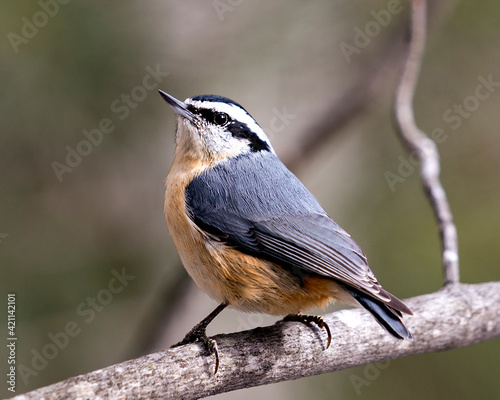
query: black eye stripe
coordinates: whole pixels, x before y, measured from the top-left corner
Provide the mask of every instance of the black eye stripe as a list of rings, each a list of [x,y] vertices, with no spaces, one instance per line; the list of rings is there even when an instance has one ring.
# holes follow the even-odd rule
[[[227,113],[216,111],[209,109],[201,108],[197,108],[191,105],[188,105],[188,110],[189,110],[195,114],[198,115],[208,122],[213,124],[220,125],[224,125],[220,119],[221,119],[221,115],[225,115],[227,119],[228,120],[224,122],[227,123],[231,121],[231,119]]]
[[[270,148],[267,142],[263,140],[244,123],[232,119],[228,114],[210,109],[193,107],[193,105],[188,105],[188,109],[208,122],[216,125],[223,126],[215,121],[217,119],[216,115],[222,114],[227,115],[228,121],[223,125],[228,132],[235,138],[244,139],[248,140],[250,148],[253,152],[262,151],[270,151]]]

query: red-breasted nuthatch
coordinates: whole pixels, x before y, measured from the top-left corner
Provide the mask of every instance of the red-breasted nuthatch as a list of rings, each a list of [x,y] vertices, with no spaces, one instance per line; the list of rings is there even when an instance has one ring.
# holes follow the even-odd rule
[[[368,265],[364,252],[348,233],[330,218],[314,197],[277,157],[268,138],[262,129],[242,106],[222,96],[206,95],[192,97],[182,102],[160,90],[160,94],[178,115],[175,157],[166,181],[165,214],[168,228],[184,266],[199,288],[221,304],[214,311],[190,331],[179,345],[201,340],[216,359],[215,372],[218,367],[218,354],[215,341],[206,336],[206,326],[228,305],[238,310],[276,315],[289,315],[284,319],[316,323],[328,332],[328,347],[331,337],[329,327],[321,317],[298,314],[303,310],[324,306],[335,300],[366,308],[388,332],[398,339],[411,338],[411,334],[401,321],[402,313],[412,315],[410,309],[400,300],[382,288]]]

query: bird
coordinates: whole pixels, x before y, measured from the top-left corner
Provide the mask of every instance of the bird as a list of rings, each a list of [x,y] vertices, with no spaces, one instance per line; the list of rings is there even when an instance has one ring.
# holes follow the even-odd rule
[[[160,94],[177,115],[174,160],[165,182],[165,198],[164,209],[167,226],[183,265],[198,287],[219,303],[218,307],[190,331],[176,346],[201,341],[210,355],[215,355],[215,374],[219,366],[219,355],[216,341],[205,334],[208,324],[227,307],[242,311],[284,316],[284,321],[298,321],[325,329],[328,336],[327,349],[331,340],[330,328],[321,316],[301,313],[316,306],[322,308],[334,301],[365,308],[386,331],[397,339],[411,339],[412,335],[402,321],[402,314],[412,315],[412,311],[400,300],[382,287],[369,267],[364,250],[324,210],[316,199],[295,175],[280,161],[266,133],[249,113],[237,102],[219,95],[200,95],[181,101],[159,89]]]

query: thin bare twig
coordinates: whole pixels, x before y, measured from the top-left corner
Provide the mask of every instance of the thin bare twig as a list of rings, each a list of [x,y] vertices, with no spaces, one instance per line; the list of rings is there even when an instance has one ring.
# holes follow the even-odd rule
[[[408,55],[403,73],[397,91],[395,103],[395,111],[398,131],[405,145],[419,157],[421,169],[421,177],[424,188],[435,214],[438,223],[442,244],[442,260],[445,285],[459,282],[459,264],[457,232],[446,194],[439,179],[440,169],[439,155],[436,144],[421,130],[416,126],[413,109],[413,100],[425,46],[426,34],[427,7],[426,0],[412,0],[412,6],[411,41]]]

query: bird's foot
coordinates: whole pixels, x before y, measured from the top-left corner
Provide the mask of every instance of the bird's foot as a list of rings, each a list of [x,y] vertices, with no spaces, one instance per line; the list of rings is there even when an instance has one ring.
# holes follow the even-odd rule
[[[308,325],[314,322],[319,328],[326,330],[328,336],[327,343],[325,350],[330,346],[331,340],[331,334],[330,329],[328,325],[321,316],[316,315],[298,314],[289,314],[283,318],[283,321],[295,321],[304,323]]]
[[[214,376],[217,372],[219,367],[219,359],[217,343],[214,339],[210,338],[206,335],[206,329],[197,325],[185,336],[183,340],[170,347],[177,347],[196,342],[202,343],[209,355],[215,355],[215,363]]]

